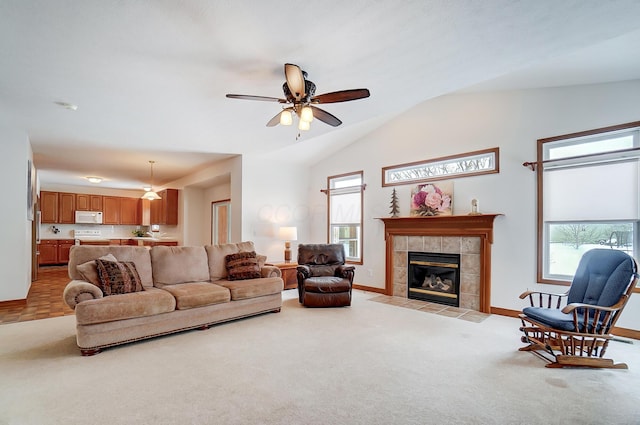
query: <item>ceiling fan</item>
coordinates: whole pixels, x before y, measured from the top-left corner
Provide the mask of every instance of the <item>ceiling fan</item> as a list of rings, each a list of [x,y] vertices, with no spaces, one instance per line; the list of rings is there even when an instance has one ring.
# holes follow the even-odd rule
[[[266,123],[269,128],[278,125],[291,125],[293,121],[293,113],[299,117],[299,130],[309,130],[309,123],[315,118],[329,125],[336,127],[340,125],[342,121],[328,112],[313,105],[319,104],[343,102],[365,98],[370,96],[369,90],[365,88],[345,90],[315,95],[316,85],[311,81],[307,79],[307,73],[294,64],[287,63],[283,66],[286,80],[283,86],[284,98],[235,94],[226,94],[227,98],[250,100],[278,102],[282,104],[291,105],[283,108],[283,110]]]

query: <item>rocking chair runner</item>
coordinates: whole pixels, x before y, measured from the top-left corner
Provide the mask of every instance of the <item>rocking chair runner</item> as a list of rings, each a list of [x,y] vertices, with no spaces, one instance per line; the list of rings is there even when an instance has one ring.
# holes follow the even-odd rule
[[[610,333],[628,300],[638,279],[637,265],[634,259],[622,251],[605,249],[593,249],[583,255],[569,290],[563,294],[557,294],[529,291],[519,295],[521,299],[528,298],[532,306],[524,308],[519,316],[522,322],[521,330],[524,334],[521,341],[527,344],[520,351],[530,351],[549,362],[546,367],[587,367],[628,369],[627,365],[623,363],[614,364],[613,360],[603,358],[610,341],[613,337]],[[566,297],[566,307],[561,308]]]

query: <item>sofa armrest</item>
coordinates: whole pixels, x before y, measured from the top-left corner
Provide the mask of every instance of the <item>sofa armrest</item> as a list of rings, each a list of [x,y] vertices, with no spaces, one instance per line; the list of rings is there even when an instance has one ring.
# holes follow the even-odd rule
[[[81,302],[86,300],[103,298],[103,293],[98,287],[88,282],[80,280],[71,280],[66,286],[63,293],[63,298],[66,304],[73,309],[75,309],[76,305]]]
[[[281,271],[278,267],[266,265],[261,268],[261,275],[263,278],[270,277],[281,277],[282,275]]]
[[[346,278],[350,280],[353,280],[354,275],[355,271],[355,267],[351,265],[341,265],[336,268],[335,275],[339,277]]]
[[[301,275],[303,279],[306,279],[310,277],[311,273],[310,268],[306,265],[298,265],[296,269],[297,271],[297,275],[299,276]]]

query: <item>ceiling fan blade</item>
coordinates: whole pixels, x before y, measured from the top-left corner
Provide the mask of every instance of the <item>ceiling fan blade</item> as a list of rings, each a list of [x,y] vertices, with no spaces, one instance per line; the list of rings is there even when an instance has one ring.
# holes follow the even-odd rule
[[[226,98],[239,99],[247,100],[266,101],[276,102],[283,103],[288,102],[284,99],[262,96],[249,95],[233,94],[226,94]]]
[[[282,112],[287,111],[293,111],[293,108],[291,107],[284,109],[273,117],[266,125],[268,127],[273,127],[279,124],[280,124],[280,119]]]
[[[299,101],[305,97],[305,83],[304,76],[301,69],[296,65],[288,63],[284,65],[284,69],[287,85],[292,95],[296,101]]]
[[[336,127],[340,125],[342,121],[333,115],[323,110],[312,105],[310,105],[313,111],[313,116],[319,120],[331,126]]]
[[[368,89],[363,88],[361,89],[355,89],[345,90],[322,94],[314,97],[311,100],[311,102],[316,103],[334,103],[355,100],[369,97],[370,93]]]

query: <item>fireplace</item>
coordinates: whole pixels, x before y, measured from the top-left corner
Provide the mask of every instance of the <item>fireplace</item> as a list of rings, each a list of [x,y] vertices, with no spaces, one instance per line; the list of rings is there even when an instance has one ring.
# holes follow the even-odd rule
[[[381,218],[385,228],[386,262],[385,294],[408,298],[409,284],[408,252],[428,252],[460,255],[458,275],[459,280],[458,291],[458,307],[487,313],[491,313],[491,246],[493,242],[493,221],[499,214],[482,214],[478,215],[464,215],[421,217],[397,217]]]
[[[460,286],[460,254],[452,254],[428,252],[414,252],[410,251],[408,254],[408,298],[432,302],[457,307],[459,306]]]

